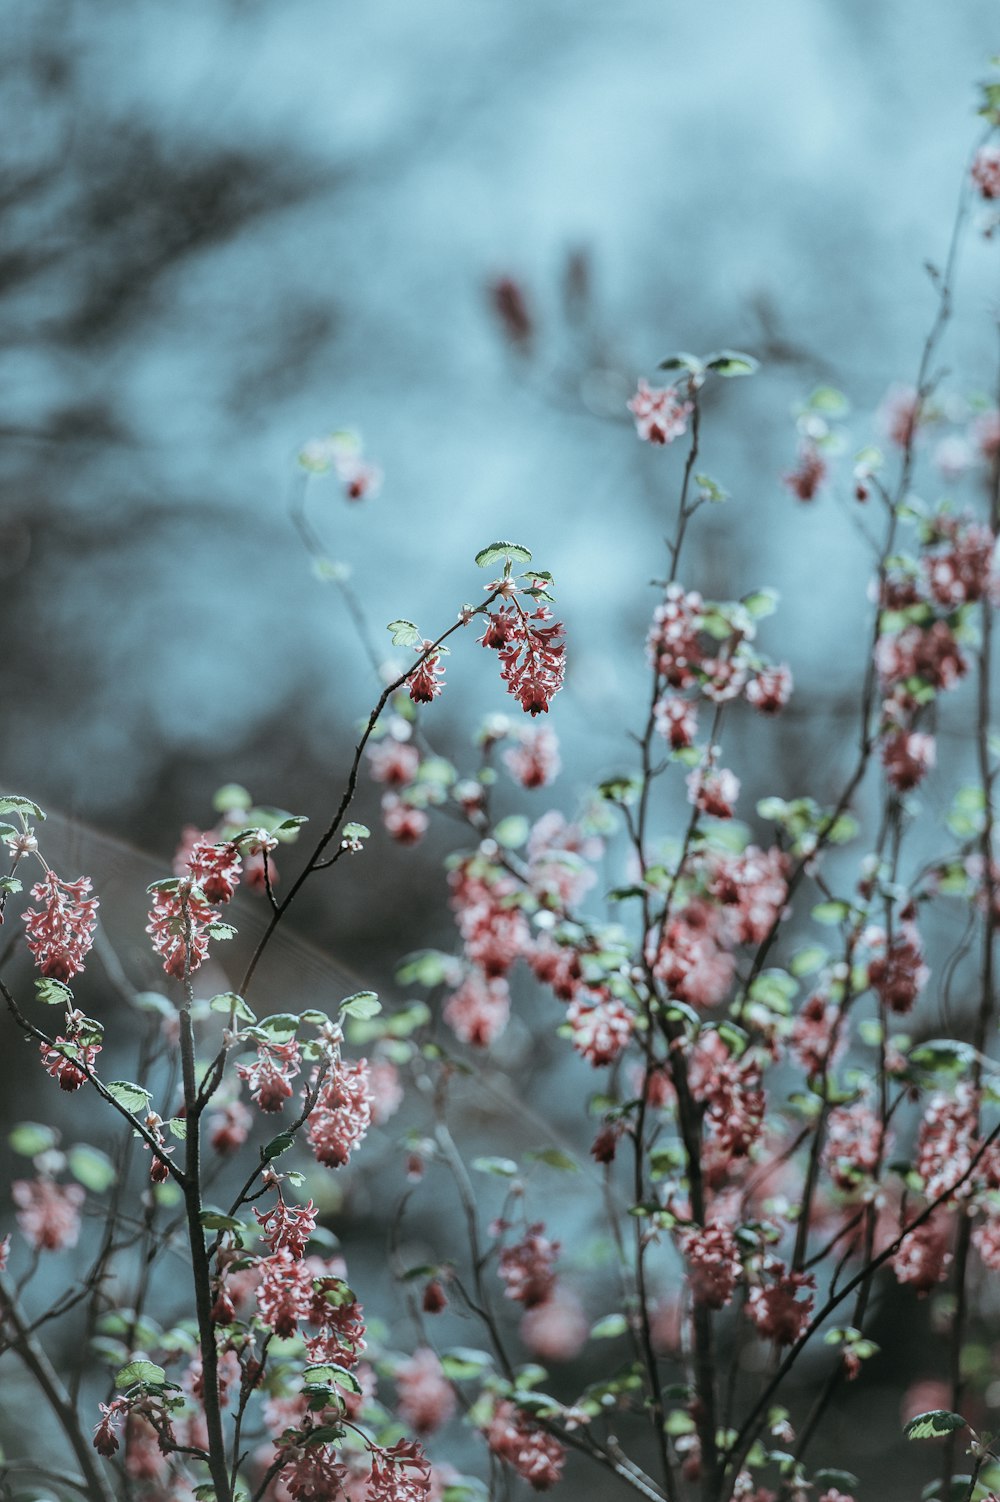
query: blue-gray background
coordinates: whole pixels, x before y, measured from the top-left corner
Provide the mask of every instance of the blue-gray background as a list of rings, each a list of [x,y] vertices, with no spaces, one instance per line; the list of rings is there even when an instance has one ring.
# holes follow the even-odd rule
[[[211,790],[236,777],[262,799],[322,817],[372,686],[337,589],[316,579],[286,513],[298,445],[334,427],[357,427],[387,476],[381,497],[349,509],[331,481],[317,483],[309,504],[332,557],[349,564],[376,633],[399,614],[437,631],[482,587],[471,557],[496,536],[523,541],[555,576],[572,649],[569,682],[552,718],[564,741],[567,809],[579,785],[620,765],[644,670],[641,646],[680,459],[640,447],[621,410],[635,377],[675,348],[747,347],[764,362],[754,382],[731,382],[709,403],[705,465],[734,495],[695,535],[684,578],[717,596],[771,582],[783,595],[764,645],[793,662],[799,711],[751,742],[739,768],[749,792],[798,792],[832,777],[854,690],[864,597],[864,541],[831,501],[799,509],[777,482],[795,452],[791,404],[820,380],[843,387],[857,409],[856,442],[870,437],[869,412],[891,381],[912,379],[934,303],[923,260],[941,260],[975,124],[975,84],[998,40],[992,0],[944,8],[927,0],[717,0],[695,7],[672,0],[245,0],[5,3],[0,62],[5,165],[0,250],[0,576],[5,597],[3,777],[19,789],[164,858],[182,821],[208,821]],[[316,939],[341,959],[382,976],[428,930],[417,851],[395,873],[367,874],[303,910]],[[946,354],[969,388],[993,385],[995,249],[973,234],[963,255],[961,300]],[[482,710],[505,708],[492,663],[468,640],[449,662],[450,693],[432,710],[438,743],[454,748]],[[528,355],[509,349],[492,318],[485,288],[502,274],[521,281],[537,326]],[[563,287],[571,254],[587,257],[587,307],[568,318]]]

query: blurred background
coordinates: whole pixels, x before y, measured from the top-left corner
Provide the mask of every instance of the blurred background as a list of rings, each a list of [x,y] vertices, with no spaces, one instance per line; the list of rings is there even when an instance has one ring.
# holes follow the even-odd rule
[[[324,819],[376,685],[336,580],[320,577],[291,519],[301,445],[334,429],[356,429],[386,477],[380,494],[353,506],[332,477],[309,481],[308,513],[327,558],[348,571],[381,654],[390,655],[384,623],[404,615],[435,635],[483,588],[473,554],[498,536],[525,543],[552,574],[571,649],[567,688],[552,711],[566,770],[549,800],[570,814],[585,785],[628,764],[627,729],[645,692],[644,640],[681,458],[638,443],[624,406],[636,379],[674,349],[746,348],[763,363],[755,380],[720,383],[708,396],[703,465],[734,497],[698,517],[681,576],[720,599],[774,584],[782,606],[762,630],[763,649],[793,665],[795,706],[777,725],[748,724],[736,761],[748,811],[760,794],[833,790],[857,691],[869,552],[848,497],[800,507],[779,482],[796,457],[794,404],[820,383],[846,392],[853,449],[876,434],[871,414],[891,383],[912,381],[935,299],[924,261],[942,263],[977,120],[975,86],[998,42],[993,0],[942,9],[926,0],[680,4],[678,0],[368,0],[101,0],[5,0],[0,70],[4,126],[0,266],[0,578],[6,614],[2,780],[60,813],[68,864],[126,885],[165,868],[183,824],[211,825],[213,790],[235,779],[259,800]],[[337,965],[388,991],[401,952],[449,939],[440,863],[450,832],[400,853],[380,831],[349,877],[305,895],[298,928]],[[962,252],[958,308],[943,357],[966,394],[994,389],[996,248],[973,229]],[[448,691],[423,719],[438,749],[460,759],[481,714],[508,707],[494,671],[469,636],[448,660]],[[529,1083],[574,1122],[587,1068],[571,1065],[553,1094],[542,1051]],[[113,938],[141,986],[155,983],[139,917]],[[930,501],[977,479],[944,480],[929,462],[921,482]],[[385,1224],[375,1193],[358,1209],[375,1243]],[[897,1388],[866,1394],[896,1422]],[[960,712],[941,752],[964,756]],[[377,826],[377,795],[366,787],[357,814]]]

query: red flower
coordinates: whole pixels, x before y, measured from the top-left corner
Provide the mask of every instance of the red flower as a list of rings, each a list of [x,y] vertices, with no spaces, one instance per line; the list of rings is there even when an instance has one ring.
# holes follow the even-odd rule
[[[501,677],[506,682],[508,691],[521,703],[523,710],[533,716],[548,711],[551,700],[562,686],[565,670],[565,646],[562,623],[553,621],[550,610],[543,604],[531,612],[525,612],[518,604],[506,604],[499,607],[495,615],[487,614],[487,623],[481,644],[498,650],[501,663]]]
[[[652,388],[644,378],[640,378],[636,392],[627,404],[634,417],[636,428],[641,439],[657,445],[667,445],[685,433],[687,426],[687,418],[693,410],[693,402],[682,401],[676,387]]]
[[[308,1123],[307,1134],[317,1161],[326,1166],[334,1168],[346,1165],[352,1151],[365,1138],[372,1119],[372,1096],[369,1088],[367,1060],[362,1059],[353,1065],[335,1064],[322,1088]]]
[[[554,1263],[559,1250],[559,1242],[550,1242],[545,1235],[543,1222],[530,1226],[522,1241],[501,1250],[498,1269],[505,1286],[505,1296],[510,1300],[522,1303],[527,1310],[541,1304],[551,1295],[555,1282]]]
[[[226,903],[232,898],[239,880],[242,863],[239,850],[236,845],[228,841],[216,845],[203,838],[193,844],[187,863],[191,875],[210,903]]]
[[[290,1081],[299,1073],[300,1057],[298,1044],[292,1039],[283,1044],[259,1043],[256,1062],[248,1065],[237,1064],[237,1073],[249,1084],[252,1097],[261,1110],[270,1113],[281,1111],[285,1102],[293,1093]]]
[[[430,702],[442,692],[444,669],[439,653],[434,652],[427,656],[413,671],[409,677],[409,696],[416,703]],[[434,644],[429,640],[425,640],[418,651],[423,653]]]
[[[193,974],[207,956],[209,944],[208,926],[217,921],[217,914],[207,901],[196,895],[186,884],[172,890],[159,890],[154,893],[146,931],[151,937],[154,949],[163,959],[163,969],[168,974],[182,980],[187,969]],[[190,932],[190,951],[186,940]]]
[[[98,899],[88,897],[93,887],[90,879],[84,876],[74,882],[61,881],[50,868],[31,890],[31,897],[41,905],[39,910],[27,909],[23,915],[27,933],[26,942],[43,976],[66,982],[84,968],[83,961],[92,944],[97,921]]]

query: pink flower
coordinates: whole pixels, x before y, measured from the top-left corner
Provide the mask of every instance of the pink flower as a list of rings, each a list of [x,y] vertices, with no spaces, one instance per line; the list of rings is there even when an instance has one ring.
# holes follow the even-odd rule
[[[664,930],[662,943],[653,963],[654,973],[665,982],[671,994],[693,1006],[710,1007],[717,1005],[728,994],[735,970],[735,962],[724,946],[724,914],[702,899],[695,899],[671,919]]]
[[[256,1294],[258,1310],[261,1320],[280,1337],[287,1338],[297,1333],[299,1322],[309,1319],[314,1299],[312,1270],[286,1246],[259,1261],[260,1279]]]
[[[923,1181],[925,1193],[930,1200],[956,1185],[968,1173],[977,1144],[977,1111],[970,1085],[960,1083],[953,1098],[940,1091],[934,1093],[927,1103],[918,1137],[915,1166]],[[967,1180],[957,1192],[967,1197],[971,1187]]]
[[[365,1494],[365,1502],[426,1502],[429,1496],[431,1481],[431,1466],[417,1444],[410,1440],[400,1440],[389,1449],[373,1450],[372,1466]],[[323,1493],[323,1502],[328,1494]]]
[[[556,778],[560,769],[558,742],[555,732],[546,726],[527,727],[521,732],[519,744],[508,749],[504,754],[504,762],[514,778],[526,788],[533,788],[545,786]]]
[[[207,956],[209,945],[208,927],[219,919],[215,910],[188,886],[182,885],[175,890],[155,890],[146,931],[152,939],[153,948],[163,958],[164,972],[182,980],[186,971],[195,972]],[[190,953],[185,939],[190,929]]]
[[[411,673],[408,680],[410,698],[416,703],[429,703],[443,691],[444,667],[439,653],[431,652]],[[419,653],[427,652],[433,645],[432,641],[424,640],[421,646],[416,649]]]
[[[370,1062],[368,1080],[369,1088],[372,1099],[372,1124],[378,1126],[390,1119],[398,1110],[403,1100],[403,1092],[398,1069],[389,1059],[378,1058]]]
[[[381,489],[383,474],[380,467],[364,460],[358,456],[345,454],[337,460],[336,466],[338,477],[343,485],[346,498],[353,502],[375,497]]]
[[[731,819],[740,788],[740,781],[730,769],[706,767],[694,769],[686,779],[689,801],[707,816],[723,819]]]
[[[943,607],[951,609],[983,598],[993,582],[996,539],[990,528],[977,522],[940,514],[934,521],[935,542],[946,544],[942,549],[925,552],[921,561],[927,587],[934,600]]]
[[[211,1145],[214,1151],[225,1156],[237,1150],[245,1142],[250,1130],[253,1119],[245,1105],[239,1101],[233,1101],[224,1106],[221,1111],[213,1113],[209,1118],[208,1123]]]
[[[520,1323],[521,1339],[533,1354],[544,1361],[570,1361],[578,1355],[586,1343],[589,1332],[589,1325],[579,1300],[571,1291],[557,1286],[548,1299],[526,1311]]]
[[[978,416],[971,425],[971,434],[981,457],[989,461],[996,459],[1000,451],[1000,411],[993,409]]]
[[[193,879],[200,888],[208,902],[218,904],[230,901],[238,884],[242,865],[240,853],[236,845],[229,841],[215,844],[207,840],[198,840],[192,846],[188,860],[188,869]]]
[[[634,417],[636,428],[641,439],[659,445],[669,444],[686,432],[687,418],[693,410],[693,402],[681,400],[678,389],[674,387],[660,388],[651,388],[644,378],[639,378],[637,391],[627,404]]]
[[[416,1350],[410,1359],[400,1364],[394,1373],[397,1390],[397,1409],[404,1423],[421,1435],[432,1433],[443,1426],[453,1416],[456,1406],[455,1394],[434,1351],[425,1347]]]
[[[909,791],[916,787],[935,764],[936,750],[934,737],[924,733],[900,730],[891,733],[883,740],[881,754],[888,782],[898,791]]]
[[[793,687],[792,673],[786,664],[779,664],[761,669],[747,684],[744,692],[745,700],[761,713],[769,715],[776,714],[788,703]]]
[[[633,1016],[620,999],[588,992],[577,996],[569,1005],[566,1016],[572,1032],[573,1047],[595,1067],[607,1065],[619,1057],[628,1044],[633,1032]]]
[[[282,1044],[259,1042],[257,1048],[257,1059],[253,1064],[237,1064],[237,1074],[249,1084],[252,1099],[262,1111],[272,1113],[283,1110],[284,1102],[292,1097],[293,1089],[291,1082],[300,1070],[300,1051],[294,1038]]]
[[[50,868],[31,890],[31,897],[40,905],[39,909],[29,908],[24,913],[27,946],[43,976],[66,982],[84,968],[83,959],[91,947],[97,920],[98,899],[88,897],[93,885],[87,876],[72,882],[61,881]]]
[[[697,712],[695,706],[677,695],[668,695],[658,700],[654,708],[654,721],[656,730],[668,743],[674,751],[692,747],[697,731]]]
[[[913,387],[897,386],[890,387],[880,406],[878,416],[880,426],[890,440],[901,448],[909,448],[915,437],[921,416],[919,395]]]
[[[806,502],[812,501],[823,486],[828,472],[827,464],[817,447],[812,442],[804,442],[800,449],[796,467],[782,476],[782,482],[788,490],[800,500]]]
[[[498,1267],[500,1277],[505,1285],[505,1298],[522,1303],[527,1310],[542,1304],[550,1297],[555,1284],[554,1263],[559,1251],[559,1242],[550,1242],[544,1234],[544,1224],[539,1222],[529,1227],[521,1241],[501,1250]]]
[[[816,1075],[835,1063],[844,1050],[845,1042],[837,1027],[839,1010],[823,993],[817,993],[806,999],[793,1026],[789,1041],[792,1054],[809,1075]]]
[[[749,1293],[747,1313],[759,1332],[779,1345],[793,1345],[801,1336],[809,1321],[814,1301],[808,1290],[815,1288],[815,1279],[803,1273],[786,1273],[780,1263],[776,1263],[775,1270],[778,1274],[776,1281],[766,1286],[753,1288]]]
[[[72,1092],[80,1088],[87,1080],[85,1069],[93,1070],[102,1045],[95,1033],[95,1026],[79,1009],[72,1009],[66,1014],[65,1033],[56,1036],[53,1048],[41,1043],[40,1049],[43,1065],[49,1075],[58,1081],[62,1090]]]
[[[970,175],[982,198],[988,201],[1000,198],[1000,147],[993,145],[984,145],[977,152],[970,171]]]
[[[703,598],[696,592],[686,593],[681,585],[674,583],[667,586],[663,602],[656,607],[647,640],[647,652],[651,664],[672,688],[683,689],[695,681],[694,669],[700,667],[703,658],[697,640],[702,623]]]
[[[688,1278],[695,1303],[714,1309],[720,1309],[729,1304],[742,1271],[742,1265],[736,1240],[727,1226],[719,1222],[702,1227],[695,1227],[683,1234],[680,1243],[688,1268]]]
[[[954,1221],[945,1208],[941,1207],[933,1216],[907,1235],[899,1249],[890,1261],[898,1282],[911,1286],[922,1297],[946,1277],[952,1259],[948,1244]]]
[[[15,1181],[11,1188],[11,1196],[17,1208],[16,1217],[21,1231],[25,1238],[36,1251],[57,1251],[76,1246],[80,1229],[80,1210],[85,1198],[85,1190],[77,1184],[58,1185],[50,1179],[41,1178],[31,1181]]]
[[[405,845],[417,844],[429,828],[429,819],[427,813],[394,793],[386,793],[382,799],[382,812],[383,822],[388,833],[399,843]]]
[[[471,970],[460,986],[447,1001],[443,1013],[444,1020],[461,1041],[476,1047],[487,1048],[505,1031],[510,1015],[510,997],[507,982],[502,977],[486,978],[477,970]]]
[[[305,1206],[288,1204],[281,1197],[268,1212],[253,1211],[261,1227],[261,1237],[267,1241],[272,1253],[287,1249],[295,1259],[304,1257],[306,1245],[316,1228],[315,1207],[311,1198]]]
[[[367,1060],[361,1059],[351,1066],[339,1061],[335,1064],[323,1085],[307,1126],[307,1135],[317,1161],[326,1166],[336,1168],[347,1164],[353,1151],[366,1136],[372,1117],[372,1096],[369,1088]]]
[[[838,1107],[831,1111],[827,1123],[827,1133],[822,1158],[833,1182],[845,1194],[854,1195],[867,1189],[891,1144],[891,1136],[883,1137],[883,1129],[879,1117],[862,1101],[849,1106]]]
[[[896,1013],[908,1013],[929,979],[931,974],[924,960],[920,934],[914,922],[905,920],[893,936],[887,952],[878,955],[870,961],[868,969],[870,983],[888,1008]],[[885,936],[877,929],[873,935],[885,945]]]
[[[724,907],[732,939],[741,944],[759,944],[767,937],[775,923],[783,916],[787,892],[788,857],[775,846],[766,852],[751,844],[738,856],[713,851],[708,856],[707,877],[708,890],[713,899]]]
[[[107,1458],[112,1457],[120,1447],[118,1431],[128,1410],[128,1406],[124,1399],[116,1398],[109,1404],[99,1403],[99,1409],[102,1416],[94,1430],[93,1445],[99,1454]]]
[[[565,1451],[559,1441],[534,1425],[509,1402],[503,1401],[496,1405],[493,1415],[484,1432],[490,1450],[506,1461],[536,1490],[546,1490],[560,1480],[565,1460]]]
[[[883,687],[888,691],[912,677],[918,678],[938,691],[948,691],[967,673],[968,665],[948,623],[939,619],[927,628],[912,624],[904,627],[900,634],[881,636],[876,646],[875,660]]]
[[[394,788],[402,788],[412,783],[419,769],[420,755],[418,748],[410,742],[387,736],[381,741],[368,743],[367,752],[370,774],[374,780]]]
[[[514,603],[501,605],[495,614],[487,613],[482,645],[497,649],[501,665],[501,676],[510,694],[517,698],[525,712],[533,716],[548,711],[551,700],[562,686],[565,672],[565,645],[562,623],[553,620],[552,614],[544,603],[528,613]]]

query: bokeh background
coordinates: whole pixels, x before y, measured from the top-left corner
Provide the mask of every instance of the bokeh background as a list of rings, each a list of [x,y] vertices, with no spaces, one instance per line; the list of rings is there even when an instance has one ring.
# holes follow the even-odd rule
[[[783,596],[763,645],[792,664],[799,693],[779,727],[748,728],[739,768],[747,797],[833,788],[856,692],[865,603],[866,543],[847,505],[797,506],[779,482],[797,446],[791,406],[820,382],[846,391],[855,447],[874,434],[871,413],[891,382],[912,380],[935,301],[924,261],[942,262],[975,124],[975,84],[998,45],[993,0],[943,9],[929,0],[683,4],[672,0],[172,0],[31,0],[2,9],[3,231],[0,241],[0,578],[5,608],[3,780],[66,816],[58,838],[122,892],[166,863],[183,823],[209,823],[212,791],[235,779],[261,800],[322,819],[376,684],[337,584],[318,577],[288,514],[301,444],[332,429],[356,428],[386,477],[378,498],[349,507],[333,479],[311,482],[308,512],[330,559],[346,567],[382,653],[385,621],[405,615],[431,634],[482,588],[472,555],[497,536],[522,541],[554,576],[571,652],[567,687],[551,717],[563,743],[564,781],[551,800],[569,813],[583,786],[627,763],[626,729],[645,690],[642,644],[680,460],[639,445],[623,407],[637,377],[674,349],[747,348],[763,362],[756,379],[722,384],[708,399],[704,465],[734,497],[700,518],[686,557],[685,582],[719,598],[771,583]],[[400,953],[448,938],[439,860],[450,839],[444,830],[401,856],[382,834],[335,890],[315,887],[300,908],[299,931],[336,965],[388,990]],[[970,391],[994,386],[996,247],[973,232],[962,254],[959,304],[943,358]],[[437,747],[459,757],[481,713],[507,708],[492,664],[467,640],[449,661],[449,689],[426,719]],[[521,1080],[572,1120],[583,1076],[563,1073],[553,1091],[544,1049]],[[502,277],[519,283],[531,325],[519,342],[505,334],[490,291]],[[153,982],[140,933],[122,921],[114,940],[143,986]],[[864,1404],[894,1426],[899,1392],[890,1373]],[[376,1245],[387,1197],[373,1190],[356,1211]],[[851,1447],[884,1449],[884,1434],[864,1435],[846,1415]],[[960,725],[943,728],[942,753],[963,756]],[[302,984],[301,952],[287,950],[287,986]],[[377,798],[366,789],[358,812],[377,824]],[[11,1117],[24,1106],[25,1085],[4,1095]],[[899,1333],[900,1365],[915,1358]]]

